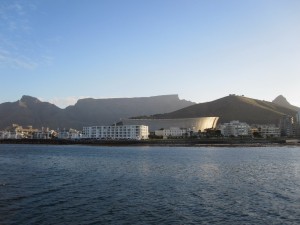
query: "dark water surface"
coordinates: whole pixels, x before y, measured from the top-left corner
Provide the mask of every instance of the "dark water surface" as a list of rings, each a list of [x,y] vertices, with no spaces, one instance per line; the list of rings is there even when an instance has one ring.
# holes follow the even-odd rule
[[[157,147],[103,147],[69,146],[13,145],[0,145],[0,225],[17,224],[35,224],[39,225],[50,224],[173,224],[300,224],[300,147],[231,148]]]

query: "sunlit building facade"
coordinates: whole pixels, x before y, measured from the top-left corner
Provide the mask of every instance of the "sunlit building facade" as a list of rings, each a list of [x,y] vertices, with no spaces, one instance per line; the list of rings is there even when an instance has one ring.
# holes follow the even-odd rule
[[[154,132],[157,130],[164,129],[168,129],[172,127],[176,127],[190,130],[196,132],[200,131],[199,130],[203,132],[207,129],[215,129],[218,121],[219,117],[198,117],[196,118],[189,118],[167,119],[122,119],[123,126],[124,125],[129,125],[136,124],[145,125],[149,127],[149,131],[153,131]]]
[[[148,126],[142,125],[121,125],[115,126],[117,125],[113,126],[97,126],[83,127],[82,136],[82,138],[97,139],[104,139],[121,140],[126,139],[137,140],[148,139],[149,132],[148,130]]]

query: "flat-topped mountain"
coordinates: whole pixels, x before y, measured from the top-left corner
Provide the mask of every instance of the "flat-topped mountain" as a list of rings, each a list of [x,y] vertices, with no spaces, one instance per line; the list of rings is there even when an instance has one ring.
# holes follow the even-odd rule
[[[242,122],[246,122],[249,124],[273,124],[278,125],[281,116],[284,114],[295,116],[296,110],[289,108],[284,107],[274,103],[235,95],[231,95],[209,102],[193,105],[170,113],[155,115],[147,118],[187,118],[196,117],[215,116],[220,117],[219,123],[229,122],[233,120],[238,120]]]
[[[0,130],[10,126],[14,123],[24,126],[32,125],[35,128],[48,127],[52,129],[75,128],[81,130],[83,126],[102,125],[110,125],[120,120],[120,118],[124,118],[141,115],[147,115],[171,112],[195,104],[195,103],[188,101],[179,99],[178,95],[168,95],[149,97],[125,98],[97,99],[93,99],[89,98],[85,99],[80,99],[74,106],[70,106],[65,109],[61,109],[54,105],[47,102],[42,102],[36,98],[24,95],[21,99],[15,102],[9,102],[0,104]]]
[[[117,122],[121,119],[133,117],[138,118],[187,118],[216,116],[220,118],[219,123],[228,122],[232,120],[237,120],[251,124],[278,124],[281,116],[284,114],[294,116],[299,108],[295,106],[290,105],[284,97],[278,97],[272,102],[265,101],[249,98],[243,96],[231,95],[209,102],[197,104],[189,101],[179,99],[178,95],[166,95],[162,96],[129,98],[94,99],[90,98],[85,99],[81,99],[73,106],[69,106],[65,110],[47,102],[43,102],[34,97],[24,96],[19,100],[15,102],[9,102],[0,104],[0,131],[10,126],[14,123],[24,126],[31,125],[36,128],[47,127],[54,129],[73,128],[81,130],[83,126],[104,125],[110,125]]]
[[[65,109],[65,112],[70,122],[70,126],[75,123],[77,128],[78,127],[97,125],[110,125],[114,123],[119,122],[121,118],[128,118],[133,116],[146,115],[150,115],[159,112],[165,113],[180,109],[195,104],[195,103],[188,101],[179,99],[178,95],[164,95],[162,96],[147,97],[125,98],[97,99],[93,99],[91,98],[78,100],[78,101],[74,106],[70,106]]]

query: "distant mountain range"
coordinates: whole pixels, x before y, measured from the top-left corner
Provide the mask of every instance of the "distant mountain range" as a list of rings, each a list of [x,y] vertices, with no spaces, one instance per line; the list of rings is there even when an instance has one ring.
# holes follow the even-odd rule
[[[281,116],[285,114],[294,116],[300,108],[292,105],[282,96],[278,96],[273,102],[264,101],[235,95],[231,95],[209,102],[197,104],[189,101],[179,99],[178,95],[165,95],[163,96],[128,98],[96,99],[89,98],[79,100],[76,104],[63,109],[47,102],[42,102],[36,98],[28,96],[23,96],[19,101],[0,104],[0,131],[10,126],[14,123],[24,126],[31,125],[36,128],[47,127],[54,129],[73,128],[81,130],[83,126],[104,125],[110,125],[119,121],[123,118],[186,118],[210,116],[220,116],[219,123],[228,122],[232,120],[237,120],[251,124],[278,124]]]
[[[168,95],[149,97],[125,98],[97,99],[88,98],[86,99],[80,99],[74,106],[70,106],[65,109],[62,109],[54,105],[47,102],[42,102],[36,98],[24,95],[19,101],[13,102],[9,102],[0,104],[0,130],[4,129],[12,125],[13,123],[25,126],[31,125],[36,128],[47,127],[54,129],[73,128],[81,130],[83,126],[102,125],[110,125],[118,121],[122,118],[126,118],[134,116],[147,115],[170,112],[196,104],[193,102],[179,99],[178,95]]]
[[[146,118],[159,118],[163,119],[174,118],[188,118],[197,117],[212,116],[216,116],[220,117],[219,123],[229,122],[233,120],[237,120],[251,124],[273,124],[278,125],[281,116],[285,114],[293,116],[296,114],[300,107],[292,106],[283,96],[279,96],[272,102],[264,101],[241,96],[234,95],[230,95],[210,102],[196,104],[188,107],[169,113],[154,115]]]

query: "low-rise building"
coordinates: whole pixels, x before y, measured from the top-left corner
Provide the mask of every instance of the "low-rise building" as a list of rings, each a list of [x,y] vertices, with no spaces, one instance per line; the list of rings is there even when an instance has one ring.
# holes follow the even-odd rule
[[[155,135],[158,136],[165,138],[172,137],[182,137],[186,135],[187,135],[187,129],[183,128],[173,127],[168,128],[170,129],[163,129],[157,130],[155,131]]]
[[[260,125],[262,126],[258,126],[258,132],[261,136],[265,138],[270,137],[280,137],[280,128],[275,126],[276,125]]]
[[[24,136],[21,132],[17,131],[1,131],[0,134],[0,139],[20,139],[24,138]]]
[[[56,132],[53,130],[49,130],[49,128],[42,128],[42,129],[35,132],[33,132],[32,138],[35,139],[52,139],[55,135]]]
[[[112,126],[97,126],[83,127],[82,137],[84,138],[97,139],[111,139],[115,140],[126,139],[131,139],[135,140],[148,139],[149,132],[148,130],[148,126],[140,125],[116,125]]]
[[[17,124],[11,124],[13,125],[9,127],[5,130],[7,131],[6,135],[4,139],[17,139],[28,138],[32,138],[33,134],[33,133],[38,131],[37,129],[33,129],[32,126],[28,126],[25,128]]]
[[[219,127],[220,130],[222,135],[226,137],[233,136],[237,137],[238,136],[247,136],[251,135],[251,130],[250,126],[246,123],[237,121],[230,121],[232,122],[221,124]]]
[[[57,137],[60,139],[80,139],[82,136],[81,132],[71,128],[72,129],[66,130],[65,129],[57,132]]]

